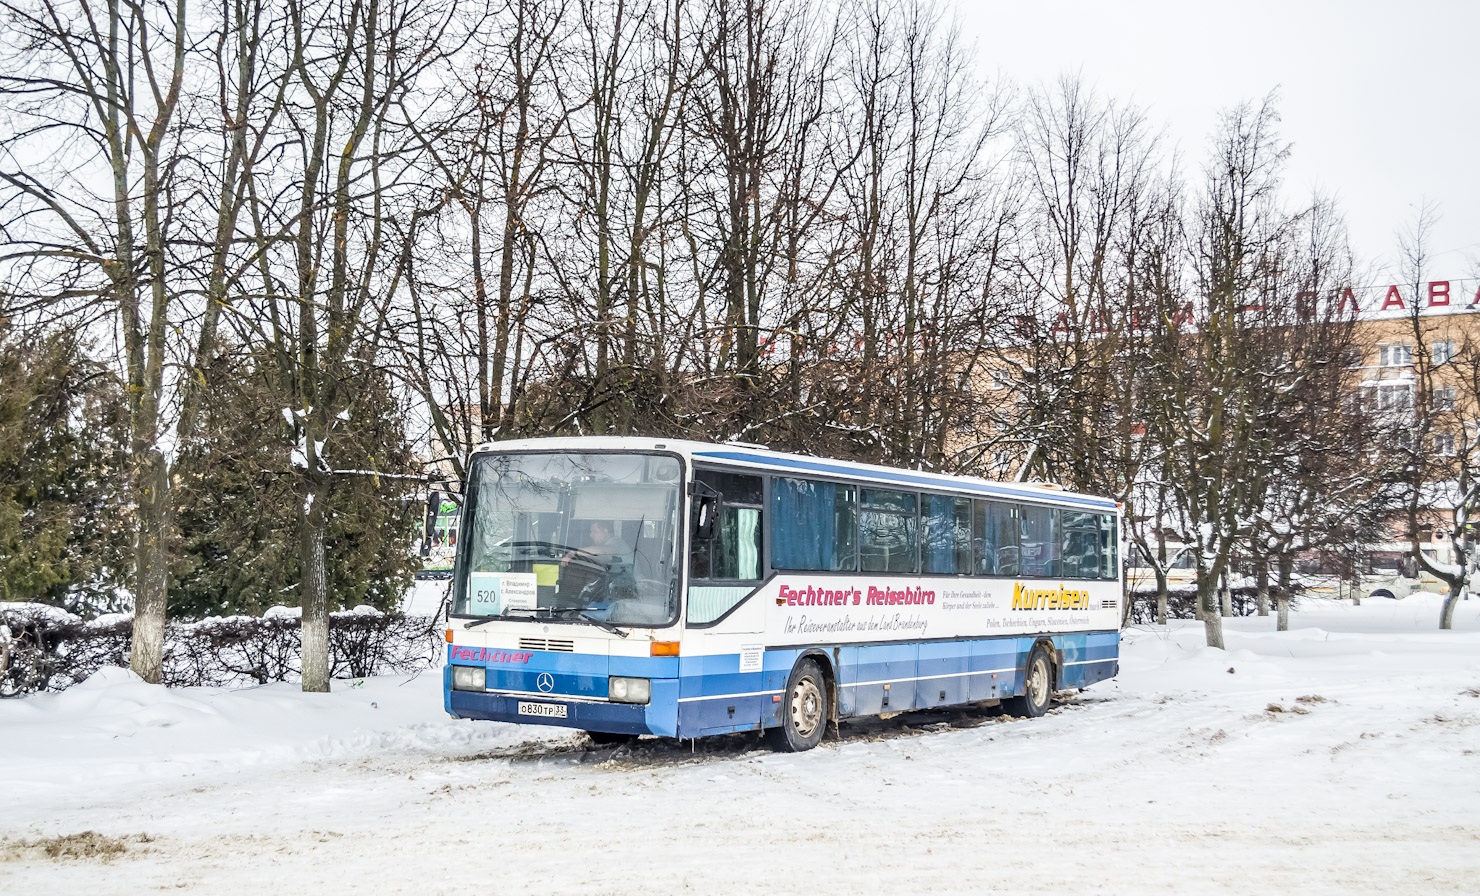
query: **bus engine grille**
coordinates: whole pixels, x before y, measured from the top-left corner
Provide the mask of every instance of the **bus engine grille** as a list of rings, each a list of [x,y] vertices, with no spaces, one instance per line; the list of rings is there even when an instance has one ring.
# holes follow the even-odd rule
[[[520,638],[518,644],[519,648],[525,650],[538,650],[560,652],[574,652],[574,641],[567,640],[532,638]]]

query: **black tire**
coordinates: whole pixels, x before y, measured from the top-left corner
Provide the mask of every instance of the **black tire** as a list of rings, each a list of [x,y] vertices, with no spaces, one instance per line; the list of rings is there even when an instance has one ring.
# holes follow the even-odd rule
[[[789,677],[781,704],[781,724],[765,732],[772,749],[783,752],[800,752],[812,749],[821,742],[829,721],[829,704],[826,680],[818,663],[812,659],[802,659],[794,667]]]
[[[593,743],[599,746],[609,746],[625,744],[636,740],[638,735],[623,733],[585,731]]]
[[[1031,718],[1038,718],[1045,714],[1049,707],[1054,689],[1053,674],[1053,667],[1048,654],[1041,644],[1035,644],[1029,653],[1024,676],[1024,694],[1004,701],[1004,706],[1007,712],[1015,716]]]

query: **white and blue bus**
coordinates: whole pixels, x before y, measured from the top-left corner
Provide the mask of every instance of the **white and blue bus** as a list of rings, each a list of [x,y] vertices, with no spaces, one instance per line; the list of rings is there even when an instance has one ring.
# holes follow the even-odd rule
[[[963,704],[1003,702],[1017,715],[1041,716],[1056,689],[1081,688],[1117,674],[1121,616],[1120,521],[1116,502],[1035,485],[1015,485],[788,454],[743,446],[623,437],[509,441],[481,447],[470,459],[447,634],[444,707],[453,717],[573,727],[606,744],[644,734],[683,738],[761,729],[779,750],[810,750],[839,719]]]

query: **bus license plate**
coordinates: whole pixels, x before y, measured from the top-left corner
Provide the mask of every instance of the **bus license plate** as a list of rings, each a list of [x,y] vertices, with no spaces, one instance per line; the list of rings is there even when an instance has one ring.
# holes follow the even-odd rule
[[[567,706],[562,704],[537,703],[520,701],[517,707],[517,714],[550,718],[567,718]]]

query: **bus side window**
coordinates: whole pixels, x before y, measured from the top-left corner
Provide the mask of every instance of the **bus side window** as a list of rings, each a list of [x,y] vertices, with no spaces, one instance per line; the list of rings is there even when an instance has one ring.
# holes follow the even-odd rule
[[[727,504],[722,507],[719,518],[714,548],[712,577],[717,579],[756,580],[761,579],[761,512],[760,508],[731,506]]]
[[[720,496],[718,515],[711,538],[697,538],[697,501],[693,510],[689,528],[691,540],[687,619],[690,625],[704,625],[716,621],[751,594],[762,577],[763,481],[760,476],[701,470],[696,472],[696,478],[712,487]]]
[[[770,525],[772,564],[778,570],[856,571],[857,567],[857,503],[854,486],[774,476],[772,484]]]
[[[1061,512],[1063,576],[1070,578],[1097,578],[1100,574],[1100,515],[1084,512],[1066,510]]]
[[[1020,520],[1020,538],[1022,571],[1023,575],[1043,577],[1060,577],[1059,511],[1055,508],[1025,505],[1020,508],[1022,516]]]
[[[1099,517],[1101,538],[1101,567],[1100,578],[1108,580],[1118,579],[1119,535],[1117,524],[1118,517],[1111,515],[1102,515]]]
[[[869,571],[913,573],[918,571],[918,519],[917,512],[918,496],[912,493],[870,488],[861,489],[859,551],[861,571]]]
[[[934,495],[922,496],[925,504],[922,522],[923,529],[922,546],[922,571],[931,574],[966,575],[972,572],[972,502],[968,499]]]
[[[1019,553],[1017,511],[1016,506],[992,501],[976,501],[976,511],[977,529],[979,533],[977,563],[977,575],[991,575],[1014,576],[1019,575]]]
[[[744,581],[755,581],[761,579],[762,497],[762,479],[758,476],[700,470],[695,477],[713,488],[723,497],[713,537],[708,539],[693,538],[690,557],[691,578]]]

